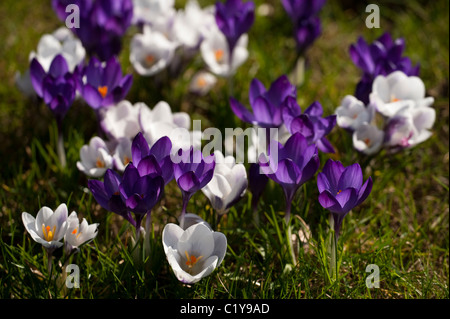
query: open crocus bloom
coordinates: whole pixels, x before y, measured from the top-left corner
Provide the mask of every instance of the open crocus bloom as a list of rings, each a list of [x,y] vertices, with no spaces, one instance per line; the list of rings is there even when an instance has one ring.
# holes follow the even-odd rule
[[[220,232],[215,232],[202,223],[198,223],[191,226],[185,230],[176,224],[169,223],[164,228],[162,238],[163,245],[166,256],[169,263],[178,280],[184,283],[190,284],[198,282],[203,278],[211,274],[222,262],[226,252],[227,246],[227,240],[224,234]]]
[[[177,48],[177,44],[171,41],[162,33],[152,29],[147,25],[145,25],[142,34],[135,34],[131,42],[130,61],[134,68],[140,75],[147,76],[155,75],[167,67],[174,58],[175,49]]]
[[[80,150],[80,159],[82,160],[77,162],[77,168],[84,173],[89,176],[94,177],[98,177],[103,176],[108,168],[112,168],[113,164],[113,159],[109,152],[105,142],[99,137],[95,136],[90,140],[89,145],[84,145]]]
[[[354,131],[352,136],[354,148],[361,152],[365,154],[370,155],[374,154],[380,150],[383,144],[384,138],[384,131],[380,130],[375,126],[367,123],[363,123]]]
[[[245,167],[243,164],[236,164],[233,156],[228,156],[224,157],[220,151],[215,151],[214,153],[216,164],[213,177],[209,183],[201,190],[208,198],[212,206],[220,215],[226,213],[245,193],[248,183]]]
[[[61,204],[54,212],[49,208],[45,206],[41,208],[37,214],[36,218],[26,212],[22,212],[22,220],[27,231],[35,241],[41,244],[47,249],[55,249],[60,247],[64,244],[60,241],[64,237],[67,227],[68,212],[66,204]]]
[[[86,219],[84,217],[81,223],[80,223],[76,212],[74,210],[69,216],[67,220],[68,225],[67,230],[65,236],[65,242],[69,249],[70,250],[75,249],[86,243],[92,241],[97,235],[97,229],[99,224],[96,223],[89,225]]]
[[[375,105],[377,110],[386,117],[392,117],[398,113],[402,109],[413,109],[417,107],[429,107],[434,101],[434,97],[425,97],[425,87],[423,82],[419,77],[413,76],[408,76],[404,73],[400,71],[396,71],[386,76],[381,75],[376,77],[373,83],[372,92],[370,95],[370,101]]]
[[[244,34],[240,37],[230,55],[229,47],[226,38],[219,30],[216,29],[210,32],[206,38],[202,42],[200,49],[203,60],[207,65],[211,72],[219,76],[228,77],[234,74],[239,66],[243,64],[248,59],[248,52],[247,48],[248,42],[248,35]]]
[[[139,103],[131,104],[128,100],[123,100],[117,104],[110,107],[106,109],[101,112],[102,115],[101,126],[105,133],[111,137],[115,139],[119,139],[125,137],[131,140],[139,131],[139,120],[138,122],[140,108],[145,103]]]
[[[336,121],[338,126],[346,129],[355,130],[361,125],[365,122],[369,123],[372,119],[374,110],[371,106],[366,107],[363,102],[362,102],[353,96],[347,94],[342,101],[340,106],[338,106],[335,112],[336,116],[337,116]]]

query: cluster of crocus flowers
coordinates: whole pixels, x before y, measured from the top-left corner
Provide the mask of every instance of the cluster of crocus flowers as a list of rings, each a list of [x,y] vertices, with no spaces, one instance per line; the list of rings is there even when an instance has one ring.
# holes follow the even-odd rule
[[[81,41],[84,47],[90,56],[96,55],[100,60],[105,61],[120,53],[122,46],[122,38],[131,24],[133,13],[133,0],[117,0],[113,1],[105,0],[98,0],[94,1],[90,0],[53,0],[52,5],[56,14],[61,21],[66,21],[70,13],[67,7],[70,3],[78,6],[79,10],[79,26],[71,29],[78,37]]]
[[[372,86],[373,82],[378,75],[386,76],[395,71],[401,71],[408,76],[418,76],[419,72],[419,65],[413,66],[410,58],[402,56],[405,46],[405,41],[401,38],[393,40],[390,34],[386,32],[369,45],[361,36],[356,43],[351,45],[349,50],[352,61],[357,67],[361,69],[363,73],[361,78],[356,87],[354,96],[365,104],[369,103],[369,96],[372,90]]]
[[[365,154],[370,155],[377,153],[383,148],[387,148],[391,152],[396,152],[403,149],[412,147],[428,139],[432,134],[430,130],[434,123],[436,115],[434,110],[431,106],[434,101],[434,97],[425,97],[425,85],[421,79],[415,76],[408,76],[401,71],[396,71],[386,76],[380,75],[375,78],[370,95],[370,103],[366,106],[363,102],[352,96],[346,96],[336,111],[338,125],[352,132],[352,137],[354,148]]]
[[[69,255],[78,250],[79,247],[93,240],[97,235],[98,223],[89,225],[84,217],[80,225],[80,223],[76,212],[72,212],[68,217],[68,210],[66,204],[63,203],[58,206],[55,211],[46,206],[40,209],[35,217],[26,212],[22,212],[22,218],[25,228],[32,238],[35,241],[42,245],[47,251],[49,273],[51,269],[51,260],[54,250],[61,247],[65,244]]]

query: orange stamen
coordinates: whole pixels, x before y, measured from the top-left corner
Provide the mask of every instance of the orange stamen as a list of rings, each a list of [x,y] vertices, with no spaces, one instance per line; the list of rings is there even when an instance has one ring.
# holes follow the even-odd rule
[[[217,62],[221,62],[223,59],[224,55],[224,51],[220,49],[216,50],[215,49],[214,55],[215,53],[215,57]]]
[[[100,87],[99,85],[98,90],[98,92],[101,94],[102,98],[106,98],[104,97],[106,96],[108,91],[108,87],[106,86],[102,86]]]

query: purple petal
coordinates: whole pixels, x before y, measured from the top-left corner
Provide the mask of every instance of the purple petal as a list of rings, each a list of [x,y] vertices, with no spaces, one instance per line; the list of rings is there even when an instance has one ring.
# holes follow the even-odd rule
[[[339,213],[343,212],[341,206],[334,196],[327,190],[323,191],[325,192],[320,193],[318,200],[321,206],[326,209],[330,210],[332,212]]]
[[[177,183],[180,188],[185,192],[190,193],[197,191],[199,189],[198,185],[199,187],[200,182],[194,172],[190,171],[189,171],[180,176],[177,180]]]
[[[137,169],[139,173],[140,176],[150,175],[151,177],[158,175],[160,176],[162,173],[161,169],[159,165],[154,156],[150,155],[140,160],[139,164],[137,165]]]
[[[338,161],[334,161],[330,159],[328,159],[324,166],[322,171],[325,176],[326,176],[330,186],[329,190],[332,194],[336,194],[339,191],[338,186],[339,181],[342,174],[345,169],[343,165]]]
[[[141,159],[149,155],[150,154],[150,150],[149,145],[142,133],[143,132],[139,132],[135,137],[133,140],[131,149],[132,155],[132,160],[135,166],[139,165]]]
[[[258,79],[254,78],[251,82],[249,92],[249,97],[250,105],[253,105],[257,97],[261,96],[266,92],[266,88],[265,87]]]
[[[289,130],[291,134],[298,133],[302,135],[307,139],[310,144],[311,142],[312,144],[315,133],[314,126],[310,119],[308,115],[304,114],[301,114],[301,115],[293,119],[290,123]]]
[[[82,94],[84,99],[89,106],[95,109],[99,109],[102,105],[103,99],[98,90],[89,84],[85,84],[82,89]]]
[[[33,58],[30,65],[30,72],[31,82],[33,86],[34,89],[39,97],[43,97],[43,89],[42,87],[44,78],[46,77],[46,73],[36,58]]]
[[[349,188],[342,190],[340,193],[335,196],[336,199],[339,203],[341,207],[343,212],[349,212],[356,205],[357,201],[357,190],[354,188]]]
[[[122,178],[118,173],[110,169],[108,169],[105,174],[104,177],[104,186],[107,193],[110,196],[118,192],[119,192],[119,186],[121,182]]]
[[[140,177],[139,173],[137,169],[133,164],[134,163],[129,163],[126,167],[122,178],[122,182],[120,185],[120,191],[122,195],[126,198],[132,194],[133,194],[133,189],[136,182]]]
[[[273,123],[274,118],[273,117],[274,110],[270,109],[273,107],[266,101],[266,99],[262,97],[258,97],[251,106],[253,106],[252,107],[256,122],[261,125]],[[252,123],[255,124],[257,123]]]
[[[233,98],[229,98],[230,104],[230,106],[233,111],[237,117],[241,119],[243,121],[252,124],[255,122],[255,116],[239,102]]]
[[[62,55],[59,54],[54,57],[50,66],[48,74],[49,74],[55,78],[61,77],[68,72],[68,66],[66,61]]]
[[[164,136],[154,143],[149,152],[149,154],[153,155],[159,161],[160,161],[166,157],[169,156],[172,148],[172,144],[170,139],[166,136]]]
[[[328,141],[326,137],[323,137],[317,141],[316,140],[316,144],[318,148],[321,152],[328,153],[335,153],[335,150],[331,143]]]
[[[358,193],[358,199],[356,205],[360,205],[368,196],[370,193],[372,189],[372,179],[373,178],[369,177],[364,184],[363,184]]]
[[[338,189],[340,190],[344,190],[351,187],[351,188],[360,189],[363,181],[363,177],[361,168],[359,164],[355,163],[351,165],[347,167],[346,167],[339,180],[338,185]]]
[[[98,180],[88,180],[88,187],[96,201],[104,208],[109,211],[109,203],[108,205],[109,197],[104,187],[104,183]]]

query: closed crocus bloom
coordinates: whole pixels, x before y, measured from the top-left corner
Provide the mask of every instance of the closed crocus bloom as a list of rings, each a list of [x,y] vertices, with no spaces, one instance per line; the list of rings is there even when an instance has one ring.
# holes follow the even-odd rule
[[[132,75],[130,74],[123,76],[121,67],[117,57],[112,57],[107,61],[102,63],[101,61],[94,57],[93,57],[83,71],[80,81],[81,93],[87,104],[95,110],[106,107],[109,107],[123,100],[131,87],[132,81]]]
[[[374,110],[371,106],[367,107],[359,100],[353,96],[347,94],[342,101],[340,106],[338,106],[335,112],[336,116],[336,122],[339,127],[351,130],[355,130],[365,122],[369,123],[372,119],[374,114]]]
[[[162,236],[162,240],[165,253],[169,264],[178,280],[184,283],[192,284],[211,274],[221,263],[224,259],[227,247],[227,239],[223,233],[212,231],[209,227],[202,223],[198,223],[191,226],[184,230],[179,226],[172,223],[165,225]]]
[[[265,128],[274,128],[278,127],[283,123],[281,110],[284,100],[289,96],[296,97],[296,87],[290,83],[288,77],[284,75],[273,82],[268,90],[264,86],[258,79],[253,79],[250,86],[249,95],[249,99],[253,112],[251,112],[247,109],[239,102],[235,98],[230,98],[230,105],[235,115],[245,122]]]
[[[65,204],[61,204],[54,212],[49,208],[45,206],[41,208],[37,214],[36,218],[26,212],[22,212],[22,220],[26,229],[33,239],[44,246],[47,250],[51,251],[64,245],[61,241],[66,233],[68,213],[67,207]]]
[[[214,153],[216,164],[214,171],[214,174],[211,180],[202,190],[202,191],[208,198],[213,208],[217,211],[219,215],[223,215],[244,195],[248,185],[246,170],[243,164],[236,164],[233,156],[228,156],[224,157],[220,151],[215,151]]]
[[[284,146],[278,142],[278,152],[272,152],[269,154],[268,163],[262,163],[260,159],[261,170],[271,179],[280,185],[283,189],[286,201],[286,222],[288,222],[290,217],[290,210],[292,201],[296,192],[300,186],[313,177],[319,167],[319,163],[318,150],[315,144],[308,145],[306,138],[301,133],[295,133],[287,140]]]
[[[425,86],[422,80],[416,76],[408,76],[404,73],[400,71],[396,71],[386,76],[381,75],[376,77],[373,83],[372,93],[370,95],[370,100],[375,106],[380,113],[387,117],[392,117],[404,108],[411,109],[419,107],[429,107],[434,101],[434,97],[425,97]]]
[[[76,212],[72,212],[69,216],[67,220],[67,229],[64,238],[69,251],[76,249],[82,245],[88,243],[94,239],[97,235],[98,223],[96,223],[89,225],[86,219],[84,217],[81,223],[80,223]]]
[[[230,52],[232,52],[239,39],[243,34],[248,32],[254,21],[254,12],[255,6],[253,1],[242,2],[242,0],[226,0],[224,3],[217,1],[215,15],[217,25],[220,30],[225,36],[227,40]]]
[[[35,57],[33,58],[30,65],[30,76],[33,87],[39,97],[43,98],[44,101],[58,120],[61,121],[74,101],[77,87],[75,76],[69,72],[68,64],[62,55],[56,55],[51,62],[48,72],[47,73]]]
[[[384,140],[384,132],[375,126],[368,123],[362,123],[353,133],[352,139],[354,148],[363,153],[367,155],[371,155],[377,153],[381,148],[383,144]]]
[[[143,29],[143,33],[134,35],[131,42],[130,61],[135,69],[140,75],[147,76],[155,75],[165,69],[172,61],[174,57],[175,51],[178,45],[174,42],[170,41],[164,34],[156,30],[152,30],[150,26],[145,25]]]
[[[109,152],[109,151],[104,140],[99,137],[95,136],[90,141],[88,145],[84,145],[80,150],[80,161],[77,162],[77,168],[85,174],[92,177],[100,177],[104,175],[107,169],[112,168],[113,164],[113,159]]]
[[[334,220],[335,234],[338,236],[343,219],[347,213],[355,207],[361,204],[368,196],[372,189],[372,180],[370,176],[363,184],[363,176],[361,168],[358,163],[345,167],[340,162],[329,159],[324,166],[322,172],[318,173],[317,184],[319,192],[319,203],[326,209],[332,213]]]

